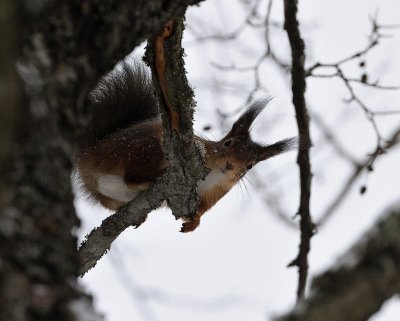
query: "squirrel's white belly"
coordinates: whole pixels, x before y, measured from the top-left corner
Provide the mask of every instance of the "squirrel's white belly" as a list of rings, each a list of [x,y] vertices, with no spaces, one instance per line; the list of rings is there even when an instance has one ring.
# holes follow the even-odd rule
[[[103,174],[105,175],[99,175],[97,181],[97,191],[101,194],[108,197],[120,202],[126,203],[132,200],[137,196],[140,191],[144,190],[143,186],[136,188],[128,187],[121,175]],[[213,170],[206,176],[205,180],[200,180],[198,183],[198,193],[201,195],[207,191],[211,189],[217,185],[221,184],[226,178],[222,172],[218,170]]]
[[[222,184],[226,178],[224,174],[219,170],[214,169],[206,176],[204,180],[199,180],[197,186],[199,195],[203,195],[206,191],[208,191],[212,189],[216,186]]]
[[[123,177],[119,175],[110,175],[105,175],[99,176],[97,183],[98,192],[105,196],[121,202],[128,202],[135,198],[139,192],[138,190],[130,189],[124,181]]]

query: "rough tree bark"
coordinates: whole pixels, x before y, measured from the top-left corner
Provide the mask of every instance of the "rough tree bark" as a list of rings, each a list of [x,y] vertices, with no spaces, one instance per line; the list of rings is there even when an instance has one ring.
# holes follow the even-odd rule
[[[311,146],[311,141],[309,127],[309,117],[305,99],[306,86],[304,65],[305,59],[305,46],[301,35],[297,18],[298,5],[298,1],[284,0],[284,12],[285,20],[284,27],[287,33],[291,49],[292,62],[291,67],[293,103],[295,109],[300,141],[303,146],[299,151],[297,161],[300,173],[300,203],[298,211],[300,218],[300,227],[301,237],[298,255],[288,266],[297,266],[299,271],[297,297],[299,301],[305,297],[305,292],[308,274],[308,255],[311,245],[311,238],[314,233],[314,224],[310,212],[311,183],[312,177],[309,149]]]
[[[206,172],[202,165],[202,158],[201,151],[204,147],[196,145],[193,139],[193,126],[192,122],[194,110],[193,92],[186,78],[186,72],[184,68],[183,51],[181,44],[184,26],[182,17],[169,21],[165,28],[171,30],[167,38],[160,36],[149,38],[146,53],[146,60],[152,68],[153,80],[158,93],[163,121],[164,143],[164,151],[169,161],[169,165],[165,174],[132,201],[104,220],[100,226],[92,230],[86,237],[79,249],[79,254],[82,262],[80,271],[82,275],[95,266],[97,262],[110,248],[113,241],[127,228],[131,226],[138,227],[144,222],[149,212],[160,206],[162,201],[166,200],[174,216],[178,219],[184,216],[191,216],[195,214],[198,201],[197,188],[197,182],[205,176]]]
[[[197,4],[197,0],[165,1],[158,0],[146,1],[97,1],[93,0],[79,1],[18,1],[8,0],[1,3],[14,9],[15,14],[0,22],[10,24],[9,28],[1,28],[10,32],[21,30],[15,37],[21,37],[19,63],[27,95],[18,108],[18,94],[9,103],[16,118],[14,135],[2,136],[6,131],[1,129],[1,138],[11,143],[9,151],[1,154],[2,160],[7,156],[6,162],[2,162],[4,178],[1,183],[0,245],[0,320],[77,320],[75,312],[83,308],[75,302],[82,302],[83,295],[76,286],[79,264],[76,252],[76,240],[71,231],[78,226],[79,222],[74,211],[70,179],[73,151],[82,127],[90,116],[86,97],[88,92],[102,75],[109,70],[145,38],[157,33],[166,21],[183,13],[188,5]],[[11,61],[17,61],[16,48],[8,53]],[[9,82],[7,88],[13,85]]]

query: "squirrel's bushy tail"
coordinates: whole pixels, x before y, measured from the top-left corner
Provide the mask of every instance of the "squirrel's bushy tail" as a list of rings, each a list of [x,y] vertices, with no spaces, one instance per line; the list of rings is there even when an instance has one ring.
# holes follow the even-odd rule
[[[90,100],[93,107],[93,117],[89,124],[85,139],[86,146],[94,145],[98,141],[121,129],[127,128],[133,124],[157,117],[159,114],[158,102],[155,96],[151,77],[144,64],[134,60],[132,63],[123,62],[121,65],[104,77],[90,94]]]

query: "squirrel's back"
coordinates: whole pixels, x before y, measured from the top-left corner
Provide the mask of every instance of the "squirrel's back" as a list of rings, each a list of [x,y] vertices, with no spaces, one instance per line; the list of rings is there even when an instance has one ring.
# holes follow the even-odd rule
[[[159,117],[159,107],[150,75],[143,63],[136,61],[130,63],[124,62],[102,79],[90,95],[93,116],[86,129],[85,135],[81,141],[81,147],[74,159],[76,171],[74,177],[77,186],[88,199],[100,203],[107,208],[114,210],[135,197],[139,191],[147,189],[149,184],[164,172],[166,166],[161,146],[162,142],[161,122]]]
[[[157,117],[159,114],[159,108],[157,99],[154,93],[154,87],[149,74],[144,64],[136,61],[131,64],[124,62],[119,67],[104,77],[90,94],[90,100],[93,107],[92,118],[88,126],[85,135],[84,143],[85,147],[92,146],[99,141],[122,129],[125,129],[133,124],[141,122]]]

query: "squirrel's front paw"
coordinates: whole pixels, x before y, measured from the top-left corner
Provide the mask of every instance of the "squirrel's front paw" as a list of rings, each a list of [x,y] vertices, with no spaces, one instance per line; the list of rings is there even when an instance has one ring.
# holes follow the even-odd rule
[[[183,223],[180,232],[181,232],[185,233],[194,231],[198,226],[200,224],[200,220],[198,219],[194,219]]]

